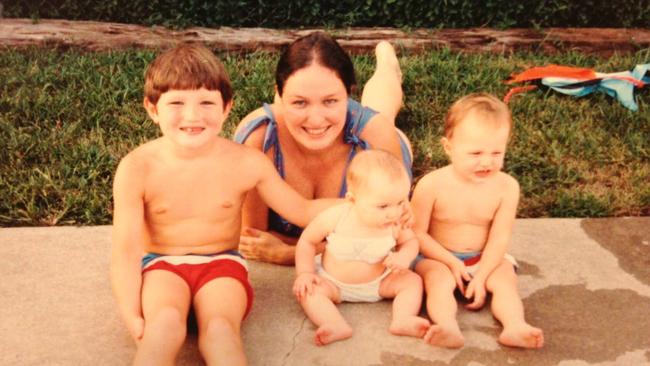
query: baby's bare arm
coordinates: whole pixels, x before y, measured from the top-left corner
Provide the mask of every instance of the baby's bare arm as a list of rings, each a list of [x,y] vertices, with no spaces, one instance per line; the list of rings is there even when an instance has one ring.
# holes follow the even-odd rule
[[[504,189],[501,202],[495,213],[490,229],[487,242],[483,250],[479,269],[474,277],[486,279],[493,270],[501,263],[509,245],[511,240],[513,226],[516,216],[516,212],[519,200],[520,190],[518,182],[510,176],[503,173],[504,175]]]
[[[141,301],[140,296],[142,279],[140,265],[140,261],[144,244],[148,239],[144,218],[144,214],[142,168],[134,161],[133,156],[128,156],[120,162],[115,175],[113,189],[114,201],[113,225],[110,273],[112,287],[121,313],[134,337],[132,325],[135,320],[142,317]]]

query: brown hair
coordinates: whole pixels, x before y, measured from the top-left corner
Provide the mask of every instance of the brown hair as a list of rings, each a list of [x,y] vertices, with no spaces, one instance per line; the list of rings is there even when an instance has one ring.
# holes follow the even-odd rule
[[[301,37],[297,39],[288,46],[282,54],[278,62],[276,70],[276,85],[278,90],[278,94],[282,96],[285,83],[290,76],[297,71],[309,66],[313,63],[321,65],[335,72],[344,85],[348,94],[351,94],[356,84],[356,78],[353,64],[349,56],[336,40],[326,33],[322,32],[315,32],[305,36]]]
[[[171,89],[186,90],[194,90],[202,88],[219,91],[221,95],[224,109],[232,99],[232,90],[229,78],[223,65],[211,51],[203,46],[192,44],[182,44],[159,55],[147,68],[145,75],[144,95],[151,103],[156,104],[161,95]]]
[[[403,177],[409,179],[408,174],[401,161],[392,154],[387,151],[376,149],[362,151],[356,154],[349,166],[346,175],[346,183],[349,191],[353,192],[362,187],[368,182],[369,178],[373,177],[373,173],[378,172],[392,181],[399,179]]]
[[[462,122],[469,113],[478,113],[482,121],[495,125],[499,125],[503,123],[507,123],[508,127],[512,128],[512,120],[510,112],[507,105],[492,95],[484,93],[475,93],[463,97],[455,102],[448,111],[445,118],[444,127],[444,136],[451,139],[455,127]]]

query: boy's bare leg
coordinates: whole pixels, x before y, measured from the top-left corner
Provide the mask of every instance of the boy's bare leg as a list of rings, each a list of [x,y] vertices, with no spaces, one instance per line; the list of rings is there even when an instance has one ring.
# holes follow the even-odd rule
[[[397,115],[402,105],[403,92],[402,89],[402,75],[399,63],[392,45],[386,41],[380,41],[375,48],[376,62],[376,66],[375,71],[364,87],[361,99],[361,104],[377,111],[386,116],[394,124]]]
[[[244,286],[238,280],[228,277],[219,277],[202,286],[195,296],[194,303],[199,332],[199,349],[207,365],[246,365],[247,362],[241,337],[241,322],[244,316],[248,299]]]
[[[176,357],[185,340],[187,319],[190,302],[190,291],[185,281],[175,274],[164,270],[153,270],[143,274],[142,307],[145,321],[144,334],[138,345],[133,365],[174,365]]]
[[[428,259],[424,259],[419,262],[416,267],[416,272],[423,278],[427,299],[426,305],[428,313],[434,324],[429,329],[423,340],[432,345],[449,348],[461,348],[464,344],[464,340],[456,319],[457,307],[456,301],[453,294],[456,287],[456,283],[450,270],[443,263]]]
[[[544,342],[543,333],[541,329],[532,326],[525,321],[523,304],[518,293],[517,286],[517,278],[512,265],[508,261],[504,260],[490,275],[486,282],[486,289],[492,293],[492,302],[491,306],[493,314],[502,324],[504,328],[499,337],[499,342],[507,346],[530,348],[541,348]]]
[[[316,345],[320,346],[351,337],[353,332],[350,326],[343,317],[334,303],[334,301],[338,301],[339,296],[337,287],[329,281],[321,278],[321,283],[314,286],[312,294],[307,294],[300,303],[309,319],[318,327],[314,340]]]
[[[410,271],[402,271],[392,273],[382,280],[379,290],[380,297],[389,298],[394,298],[392,310],[392,321],[389,330],[392,334],[410,336],[423,338],[427,331],[431,325],[429,321],[417,315],[421,305],[423,287],[421,278],[416,274]]]

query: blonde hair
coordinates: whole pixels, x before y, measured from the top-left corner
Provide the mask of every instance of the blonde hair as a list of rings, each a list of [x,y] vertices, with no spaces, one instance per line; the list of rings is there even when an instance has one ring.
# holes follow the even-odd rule
[[[404,177],[408,180],[408,174],[401,161],[392,154],[386,151],[377,149],[365,150],[356,154],[349,166],[346,175],[346,182],[348,191],[354,193],[365,186],[371,178],[375,177],[374,173],[379,173],[391,181],[397,180]]]
[[[510,111],[506,104],[492,95],[484,93],[475,93],[463,97],[455,102],[448,111],[445,118],[444,127],[444,136],[447,138],[452,138],[455,127],[463,121],[468,114],[472,113],[476,113],[481,117],[480,120],[496,126],[506,123],[509,129],[512,127],[512,120]]]
[[[204,88],[213,91],[220,91],[224,109],[232,98],[232,90],[229,78],[223,65],[211,51],[203,46],[192,44],[182,44],[159,55],[148,67],[145,74],[144,96],[152,103],[156,104],[161,95],[171,89],[184,90],[194,90]]]

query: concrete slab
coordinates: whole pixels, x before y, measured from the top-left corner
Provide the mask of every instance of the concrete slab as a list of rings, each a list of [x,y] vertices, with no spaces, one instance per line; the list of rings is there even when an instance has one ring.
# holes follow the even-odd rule
[[[353,338],[324,347],[315,347],[312,341],[315,328],[304,315],[290,293],[293,276],[292,268],[250,262],[252,280],[256,293],[254,307],[242,330],[250,365],[563,365],[650,365],[650,217],[606,219],[521,219],[516,221],[512,253],[521,262],[520,287],[528,320],[545,330],[546,346],[541,350],[518,350],[499,346],[496,340],[500,328],[487,309],[477,312],[459,310],[459,320],[467,344],[462,350],[446,350],[429,347],[417,339],[393,336],[388,333],[390,301],[371,304],[343,304],[340,308],[355,330]],[[118,316],[108,281],[110,227],[0,228],[0,365],[125,365],[131,362],[135,348]],[[201,365],[195,335],[190,335],[178,360],[179,365]]]

